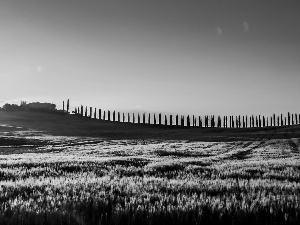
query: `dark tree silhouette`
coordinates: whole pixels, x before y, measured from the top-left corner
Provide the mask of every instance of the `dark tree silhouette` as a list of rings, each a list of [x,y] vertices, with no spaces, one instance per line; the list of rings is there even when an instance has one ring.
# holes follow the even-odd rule
[[[188,114],[187,119],[187,127],[190,127],[190,118]]]
[[[176,116],[176,126],[180,125],[178,123],[178,113]]]
[[[69,113],[69,98],[67,101],[67,113]]]
[[[159,124],[160,126],[162,121],[161,118],[161,113],[159,113]]]
[[[200,115],[199,118],[199,127],[202,127],[202,120]]]
[[[285,116],[284,118],[284,123],[285,127],[287,125],[287,121]]]

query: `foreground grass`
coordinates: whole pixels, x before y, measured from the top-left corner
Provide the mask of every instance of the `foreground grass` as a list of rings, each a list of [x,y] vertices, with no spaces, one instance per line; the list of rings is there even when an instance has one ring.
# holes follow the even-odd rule
[[[91,144],[62,146],[58,145],[37,147],[33,150],[40,153],[29,153],[25,146],[19,146],[16,154],[10,154],[7,147],[0,148],[0,214],[1,224],[143,224],[260,224],[298,224],[300,215],[300,168],[299,139],[291,140],[260,140],[253,142],[210,143],[196,142],[161,142],[153,141],[148,143],[127,141],[115,141],[91,142]]]

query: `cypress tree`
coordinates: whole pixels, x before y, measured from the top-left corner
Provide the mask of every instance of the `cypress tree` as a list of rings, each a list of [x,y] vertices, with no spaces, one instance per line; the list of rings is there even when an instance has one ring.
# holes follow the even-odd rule
[[[140,124],[140,116],[138,112],[138,124]]]
[[[286,117],[284,117],[284,124],[286,127],[287,124]]]
[[[128,112],[128,123],[130,123],[130,114]]]
[[[167,116],[165,114],[165,120],[164,125],[167,125]]]
[[[290,125],[290,113],[288,111],[288,125]]]
[[[69,113],[69,98],[67,101],[67,113]]]
[[[133,123],[135,123],[135,116],[133,112]]]
[[[115,122],[115,109],[113,112],[113,122]]]
[[[295,114],[296,124],[298,124],[298,119],[297,114]]]
[[[156,125],[156,117],[155,112],[153,116],[154,120],[154,125]]]
[[[246,114],[246,128],[248,128],[248,116]]]
[[[85,117],[87,117],[87,107],[86,105],[85,112]]]
[[[280,126],[280,118],[281,117],[277,116],[277,126]]]
[[[291,122],[293,126],[294,124],[294,114],[291,114],[292,116]]]
[[[108,109],[108,121],[112,120],[110,118],[110,111]]]
[[[64,100],[63,103],[63,113],[65,111],[64,106]]]
[[[265,117],[263,115],[263,127],[265,127]]]
[[[83,105],[81,105],[81,116],[83,116]]]
[[[98,119],[96,117],[96,112],[97,112],[95,107],[94,115],[94,119]]]
[[[188,114],[187,119],[187,127],[190,127],[190,119]]]
[[[148,124],[150,124],[151,120],[150,122],[150,114],[149,112],[148,120]]]
[[[143,114],[143,124],[145,124],[146,123],[145,114],[144,112]]]
[[[270,126],[272,126],[272,116],[270,119]]]
[[[180,125],[178,123],[178,113],[176,116],[176,126]]]
[[[120,120],[120,112],[118,112],[118,122],[122,122]]]
[[[99,119],[101,120],[102,119],[101,116],[101,109],[99,109]]]
[[[75,114],[77,114],[77,107],[75,107]]]
[[[281,126],[283,126],[283,115],[281,113]]]
[[[173,119],[171,114],[170,116],[170,126],[174,125],[173,124]]]
[[[104,110],[103,115],[103,120],[106,120],[106,112]]]
[[[159,113],[159,124],[160,126],[162,121],[161,120],[161,113]]]
[[[123,113],[123,120],[121,121],[125,122],[125,113]]]

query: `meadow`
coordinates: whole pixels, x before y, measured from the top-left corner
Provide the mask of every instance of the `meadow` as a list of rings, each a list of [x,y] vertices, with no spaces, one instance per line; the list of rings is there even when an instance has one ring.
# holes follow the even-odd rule
[[[2,124],[0,128],[0,224],[149,224],[271,224],[298,224],[300,219],[300,137],[294,137],[295,127],[286,128],[285,138],[273,138],[280,131],[268,132],[257,132],[252,140],[239,139],[222,141],[175,140],[151,139],[118,139],[81,136],[54,135],[36,130]]]

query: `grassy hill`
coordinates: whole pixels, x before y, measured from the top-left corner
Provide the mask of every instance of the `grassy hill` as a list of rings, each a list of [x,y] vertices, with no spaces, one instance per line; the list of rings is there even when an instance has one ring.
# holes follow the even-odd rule
[[[242,141],[262,139],[275,139],[300,138],[300,125],[277,127],[253,128],[200,128],[198,127],[194,128],[162,126],[158,125],[149,125],[126,123],[115,122],[99,120],[82,117],[75,115],[69,115],[22,111],[8,112],[0,111],[0,124],[6,124],[13,127],[6,127],[0,126],[0,131],[32,129],[42,131],[52,135],[71,136],[96,137],[100,137],[112,139],[150,139],[173,140],[213,141],[231,141],[235,140]]]

